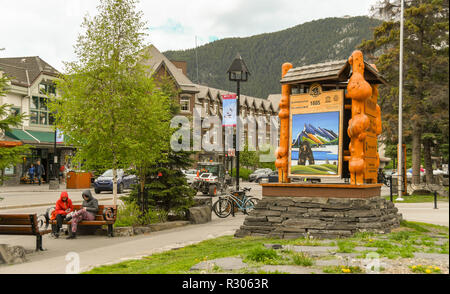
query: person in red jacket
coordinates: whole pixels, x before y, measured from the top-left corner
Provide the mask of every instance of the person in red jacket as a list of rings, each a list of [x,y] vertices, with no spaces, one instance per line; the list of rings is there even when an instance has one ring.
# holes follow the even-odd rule
[[[67,214],[73,211],[73,207],[71,199],[68,197],[68,193],[64,190],[61,194],[61,195],[59,200],[57,200],[55,209],[52,213],[51,218],[52,220],[56,219],[57,223],[56,225],[52,225],[52,227],[53,235],[57,238],[59,237],[59,233],[62,227],[62,224]]]

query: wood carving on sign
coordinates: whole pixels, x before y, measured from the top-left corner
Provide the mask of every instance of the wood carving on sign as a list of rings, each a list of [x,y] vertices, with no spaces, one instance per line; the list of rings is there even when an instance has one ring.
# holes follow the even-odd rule
[[[350,152],[349,169],[351,177],[351,184],[364,184],[364,175],[366,167],[365,156],[365,142],[367,135],[367,131],[370,125],[369,117],[365,113],[365,103],[372,95],[372,87],[364,78],[364,63],[362,51],[356,50],[352,54],[348,61],[352,68],[352,75],[347,86],[347,97],[352,99],[352,117],[349,122],[348,133],[351,140],[349,147]]]
[[[289,182],[288,174],[289,154],[288,155],[289,147],[289,102],[291,89],[290,85],[284,84],[286,85],[282,85],[282,95],[279,106],[280,112],[279,111],[280,125],[280,144],[277,150],[276,154],[277,158],[275,164],[278,170],[279,182],[285,183]],[[282,66],[282,77],[293,67],[291,63],[284,63]]]

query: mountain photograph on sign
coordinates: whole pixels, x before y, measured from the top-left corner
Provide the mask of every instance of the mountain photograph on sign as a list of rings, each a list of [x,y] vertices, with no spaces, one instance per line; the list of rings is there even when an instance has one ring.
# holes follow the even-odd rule
[[[340,121],[339,112],[323,112],[319,113],[298,114],[292,115],[292,131],[291,154],[291,174],[296,175],[338,175],[339,153],[339,123]]]

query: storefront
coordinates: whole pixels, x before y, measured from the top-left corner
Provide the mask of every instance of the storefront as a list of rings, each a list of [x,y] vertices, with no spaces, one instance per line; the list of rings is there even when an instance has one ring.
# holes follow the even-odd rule
[[[19,142],[31,146],[29,154],[24,154],[21,164],[5,169],[4,173],[7,177],[3,185],[15,185],[29,183],[29,178],[28,171],[32,164],[36,165],[39,160],[44,169],[43,179],[44,183],[48,183],[48,180],[53,177],[54,174],[59,175],[59,169],[63,164],[65,167],[70,166],[70,159],[73,154],[74,156],[75,148],[68,146],[63,143],[58,143],[55,151],[54,144],[55,132],[50,132],[37,131],[18,129],[12,129],[5,133],[7,140]],[[57,158],[56,171],[54,162],[55,154]]]

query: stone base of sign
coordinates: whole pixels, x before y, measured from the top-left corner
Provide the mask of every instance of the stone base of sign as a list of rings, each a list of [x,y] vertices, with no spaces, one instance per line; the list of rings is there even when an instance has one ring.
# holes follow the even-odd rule
[[[341,184],[309,184],[287,183],[267,183],[262,185],[262,196],[281,197],[323,197],[346,198],[369,198],[377,196],[380,196],[382,184],[367,184],[363,185]]]
[[[262,236],[272,238],[290,239],[304,237],[311,237],[323,239],[329,239],[349,237],[358,232],[389,233],[392,228],[399,226],[402,216],[392,202],[378,196],[363,198],[312,197],[278,197],[264,196],[245,219],[244,224],[235,232],[235,237],[254,236]]]

